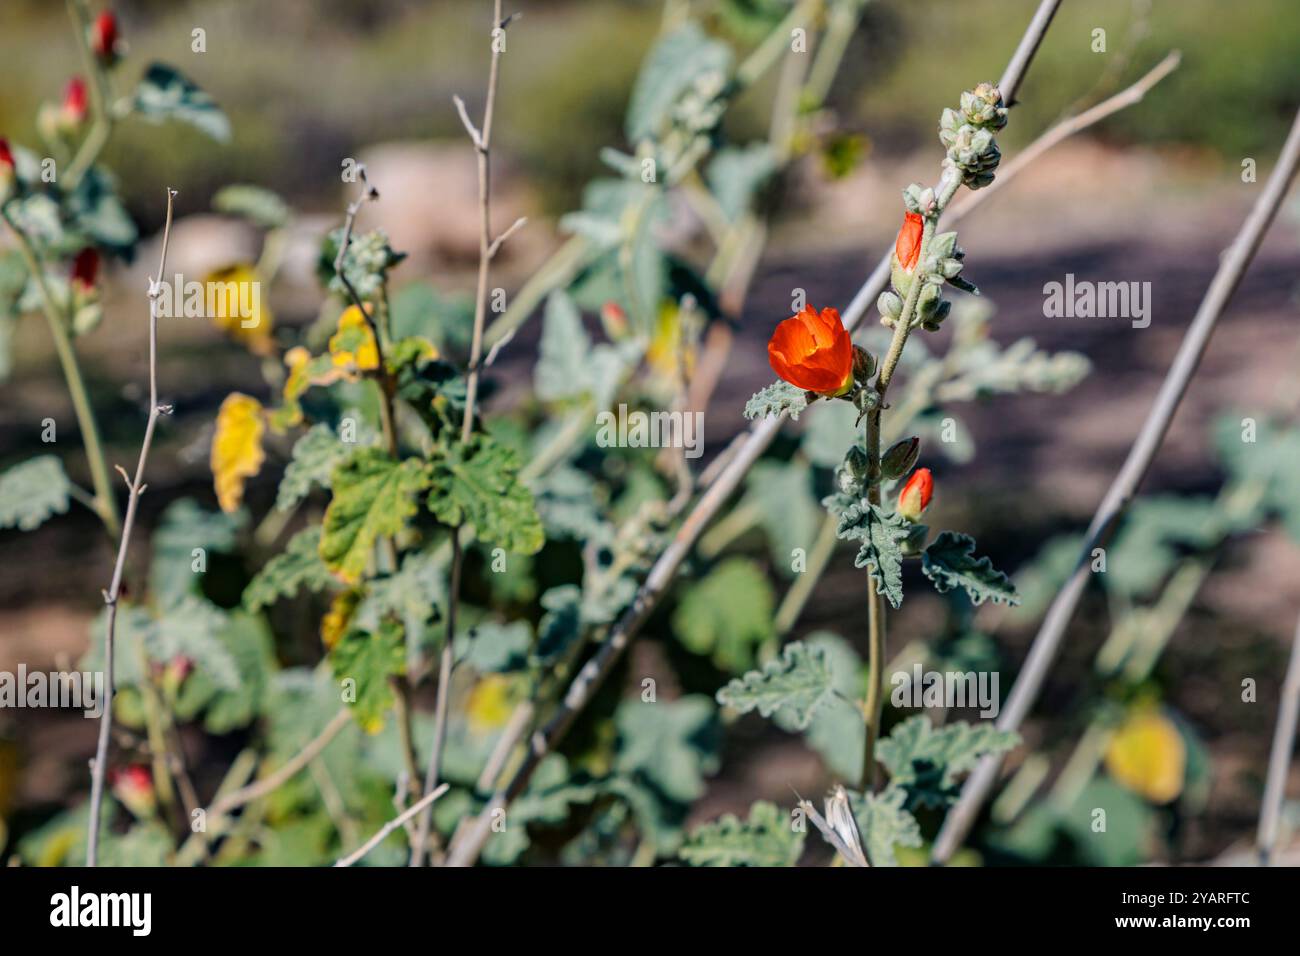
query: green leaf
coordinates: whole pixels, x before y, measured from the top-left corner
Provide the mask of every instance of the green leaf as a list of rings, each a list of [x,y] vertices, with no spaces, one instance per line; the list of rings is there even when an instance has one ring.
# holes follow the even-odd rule
[[[276,508],[282,511],[291,509],[308,495],[314,485],[329,489],[331,475],[340,462],[346,458],[354,446],[341,441],[330,426],[317,423],[294,443],[291,460],[287,466],[278,490]]]
[[[868,860],[874,867],[892,867],[898,865],[895,846],[918,847],[922,844],[921,831],[915,818],[905,807],[909,794],[892,780],[884,790],[876,794],[849,793],[850,802]]]
[[[455,650],[457,659],[469,664],[481,673],[506,673],[521,670],[528,663],[528,654],[533,642],[533,630],[526,620],[506,623],[487,621],[474,626],[469,632],[456,635]]]
[[[803,431],[802,450],[812,464],[824,468],[834,469],[843,461],[847,448],[861,440],[862,430],[857,421],[858,411],[850,402],[834,401],[827,403],[815,414],[809,416]]]
[[[568,294],[560,289],[548,296],[543,317],[543,328],[539,349],[539,359],[534,371],[535,392],[541,401],[553,401],[580,396],[586,389],[587,363],[592,344],[584,328],[578,308]]]
[[[175,68],[155,62],[148,67],[135,93],[134,109],[143,118],[156,124],[172,118],[190,124],[219,142],[227,142],[230,137],[230,125],[228,119],[209,95]]]
[[[271,229],[283,226],[291,219],[291,210],[276,193],[259,186],[247,184],[231,184],[220,189],[212,199],[213,208],[220,213],[241,217],[262,228]]]
[[[581,588],[575,585],[561,585],[547,590],[539,600],[546,612],[539,623],[537,648],[535,654],[539,663],[546,664],[557,661],[579,636],[581,632]]]
[[[769,661],[762,669],[749,672],[731,681],[716,694],[718,702],[744,713],[757,709],[762,716],[782,715],[795,729],[806,729],[819,709],[834,697],[832,672],[824,651],[794,641],[784,647],[781,657]]]
[[[741,672],[752,666],[755,648],[773,636],[774,595],[766,576],[758,566],[744,558],[734,557],[726,560],[701,581],[695,583],[687,590],[672,617],[673,630],[681,644],[694,653],[710,655],[716,666],[731,672]]]
[[[884,594],[894,608],[899,608],[902,600],[902,565],[903,557],[900,545],[909,536],[910,524],[899,514],[887,514],[879,507],[863,499],[847,506],[839,516],[837,534],[841,539],[862,541],[861,546],[855,561],[855,567],[867,568],[878,594]]]
[[[760,461],[751,471],[747,481],[748,490],[737,509],[755,508],[770,545],[773,565],[783,573],[793,576],[792,553],[797,548],[806,551],[812,546],[822,515],[812,491],[812,474],[807,464],[796,460],[788,463]]]
[[[644,60],[632,92],[626,119],[627,140],[634,143],[657,134],[667,120],[675,103],[702,75],[712,72],[726,73],[730,67],[731,55],[727,45],[707,37],[697,24],[689,20],[676,30],[660,39]]]
[[[99,167],[91,167],[77,184],[76,188],[67,198],[66,211],[76,231],[91,244],[126,254],[133,248],[138,238],[138,228],[117,195],[113,179],[107,172]]]
[[[804,734],[807,744],[820,754],[831,772],[842,779],[855,780],[861,778],[861,768],[864,754],[865,730],[861,712],[854,702],[860,700],[865,693],[866,681],[862,661],[850,644],[839,635],[826,631],[818,631],[805,638],[804,643],[825,655],[831,671],[834,694],[828,701],[828,705],[818,709]],[[779,714],[775,723],[786,728],[786,721]]]
[[[512,552],[533,554],[540,550],[545,539],[532,494],[518,479],[519,459],[513,450],[486,435],[475,435],[466,446],[457,442],[432,461],[428,508],[440,521],[453,526],[467,523],[473,525],[479,541],[487,545],[499,545]]]
[[[776,156],[771,146],[763,141],[743,147],[728,147],[718,151],[707,170],[706,181],[727,218],[734,222],[751,208],[754,198],[777,169]]]
[[[733,867],[751,866],[766,867],[793,867],[803,851],[804,834],[795,830],[788,815],[778,806],[766,801],[757,801],[751,806],[747,821],[728,813],[716,821],[696,828],[679,851],[679,858],[694,866]]]
[[[441,559],[434,550],[404,554],[399,572],[368,581],[368,594],[353,615],[354,625],[374,629],[385,615],[395,615],[401,621],[408,639],[427,644],[433,632],[428,623],[439,616],[439,609],[446,607],[447,559]]]
[[[210,734],[226,734],[251,724],[262,711],[267,698],[267,688],[279,669],[272,636],[263,618],[235,610],[227,613],[227,625],[217,636],[234,661],[239,673],[238,687],[227,689],[214,688],[214,693],[204,701],[204,727]],[[182,699],[190,692],[202,693],[201,683],[208,680],[206,671],[196,670],[184,684]]]
[[[1157,495],[1138,499],[1131,504],[1108,550],[1105,574],[1100,576],[1108,591],[1134,599],[1150,595],[1176,567],[1185,548],[1209,548],[1229,532],[1220,508],[1212,498],[1169,495]],[[1257,511],[1248,527],[1255,527],[1263,518]]]
[[[690,695],[671,702],[647,702],[637,699],[622,701],[614,715],[620,743],[614,765],[619,773],[640,774],[667,798],[682,803],[689,803],[704,794],[704,776],[716,770],[717,729],[713,702],[703,695]]]
[[[978,558],[974,556],[975,541],[970,536],[944,530],[926,549],[922,558],[922,572],[932,581],[937,591],[944,593],[957,587],[963,587],[973,603],[978,606],[986,599],[1010,605],[1019,604],[1014,585],[1006,574],[995,569],[987,556]]]
[[[335,583],[319,552],[322,530],[319,526],[311,525],[296,533],[289,541],[284,552],[273,557],[249,583],[243,594],[243,605],[250,613],[272,605],[280,598],[292,596],[303,588],[313,592],[325,591]]]
[[[429,486],[429,473],[420,461],[409,459],[397,462],[380,449],[363,447],[337,466],[332,475],[333,496],[325,514],[319,552],[327,567],[346,583],[355,583],[367,570],[378,537],[398,535],[418,510],[412,496]]]
[[[792,420],[797,420],[800,414],[807,406],[806,392],[784,381],[778,381],[754,394],[745,405],[744,414],[747,419],[773,417],[788,412]]]
[[[374,633],[351,631],[328,654],[336,682],[355,681],[355,685],[344,685],[346,701],[359,725],[370,734],[376,733],[383,727],[385,715],[395,702],[389,678],[406,673],[406,655],[401,625],[385,620]],[[346,692],[355,690],[355,699]]]
[[[202,549],[206,552],[229,552],[235,549],[238,531],[243,523],[244,512],[228,513],[206,510],[191,498],[183,498],[175,501],[166,508],[152,537],[153,555],[150,567],[150,586],[155,602],[164,607],[174,604],[187,595],[199,594],[202,574],[194,570],[194,549]]]
[[[65,513],[68,509],[71,485],[59,459],[53,455],[40,455],[10,468],[0,475],[0,528],[16,527],[25,531],[33,530],[53,515]]]
[[[1000,731],[991,723],[953,722],[935,730],[926,716],[916,714],[895,726],[888,737],[880,740],[875,755],[889,772],[891,782],[907,789],[911,806],[924,805],[942,807],[956,801],[958,777],[973,768],[982,756],[1006,752],[1021,742],[1015,731]]]
[[[240,681],[239,670],[230,652],[218,637],[227,624],[226,615],[213,605],[196,596],[187,596],[161,616],[156,625],[146,632],[145,641],[146,653],[151,661],[164,664],[179,656],[186,657],[221,690],[233,690],[238,688]]]

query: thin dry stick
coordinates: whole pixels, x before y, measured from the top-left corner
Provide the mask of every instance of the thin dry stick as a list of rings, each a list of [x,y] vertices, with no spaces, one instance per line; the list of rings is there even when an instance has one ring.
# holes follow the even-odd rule
[[[670,586],[678,568],[693,548],[694,544],[780,430],[785,416],[774,416],[755,423],[744,442],[735,442],[726,452],[732,457],[725,468],[719,471],[651,569],[628,609],[611,628],[601,645],[575,677],[557,713],[531,737],[525,758],[504,787],[499,788],[473,823],[460,831],[460,837],[448,852],[447,865],[472,866],[488,838],[494,813],[508,805],[523,789],[543,757],[550,752],[594,694]],[[1005,99],[1015,93],[1061,0],[1043,0],[1000,81]],[[887,253],[845,311],[845,325],[851,330],[858,325],[884,286],[889,274],[889,257]]]
[[[1224,256],[1125,462],[1095,514],[1086,535],[1086,542],[1074,571],[1050,607],[997,722],[998,730],[1017,730],[1036,699],[1089,578],[1091,556],[1095,548],[1105,547],[1150,467],[1222,313],[1241,280],[1280,205],[1300,163],[1300,116],[1298,112],[1276,167],[1242,227]],[[994,756],[983,758],[966,782],[958,802],[949,813],[934,845],[932,861],[943,864],[960,846],[997,779],[1002,757]]]
[[[393,832],[421,811],[429,807],[449,789],[449,784],[443,783],[385,825],[352,854],[338,860],[333,866],[338,867],[350,867],[365,856]]]
[[[461,431],[461,443],[469,443],[473,429],[487,308],[489,267],[501,244],[523,224],[520,220],[494,240],[492,236],[490,213],[490,148],[503,32],[515,15],[503,20],[501,0],[494,0],[489,75],[481,130],[475,128],[460,97],[453,97],[458,113],[477,153],[480,219],[480,252],[466,401]],[[446,629],[439,667],[432,745],[424,782],[426,798],[437,785],[447,726],[458,598],[463,566],[463,553],[459,526],[451,530],[452,557]],[[425,860],[432,816],[431,804],[426,803],[420,816],[410,860],[411,867],[423,866]]]
[[[1286,781],[1296,738],[1297,720],[1300,716],[1300,621],[1298,621],[1292,645],[1288,667],[1281,691],[1277,721],[1272,743],[1256,843],[1259,863],[1263,866],[1270,866],[1276,846],[1280,813],[1284,795]]]
[[[171,412],[171,406],[159,405],[157,386],[157,340],[158,298],[161,293],[160,281],[165,271],[176,190],[166,188],[167,206],[158,273],[149,283],[149,369],[150,409],[134,479],[130,479],[123,468],[117,466],[128,486],[129,494],[122,533],[110,586],[103,593],[107,608],[104,658],[106,701],[100,725],[95,757],[91,766],[92,774],[87,852],[87,866],[97,866],[100,815],[107,764],[108,746],[112,728],[112,709],[114,694],[114,644],[118,601],[125,564],[139,499],[147,487],[142,481],[157,421],[160,416]]]
[[[226,815],[235,809],[269,794],[287,782],[318,756],[347,724],[351,718],[348,708],[344,708],[335,715],[322,731],[297,753],[269,775],[217,799],[208,810],[206,815],[210,818]]]

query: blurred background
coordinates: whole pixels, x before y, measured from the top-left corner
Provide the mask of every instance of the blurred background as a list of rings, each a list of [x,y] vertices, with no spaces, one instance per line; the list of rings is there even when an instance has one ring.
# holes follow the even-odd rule
[[[1006,570],[1032,567],[1048,541],[1081,531],[1123,458],[1217,263],[1266,178],[1300,99],[1300,6],[1290,0],[1066,1],[1029,73],[1001,145],[1008,158],[1057,119],[1129,84],[1175,48],[1183,64],[1140,103],[1051,151],[962,225],[967,271],[995,309],[990,334],[1001,344],[1029,335],[1045,350],[1082,352],[1093,371],[1068,393],[998,398],[961,409],[967,456],[934,466],[939,487],[931,523],[971,531]],[[221,145],[183,126],[134,123],[114,136],[104,156],[144,237],[162,225],[164,184],[180,189],[172,259],[176,271],[199,274],[257,251],[252,228],[210,210],[219,187],[246,181],[277,191],[297,211],[269,308],[289,327],[314,321],[322,298],[313,272],[319,235],[340,223],[347,196],[338,174],[345,157],[363,160],[382,198],[363,215],[409,254],[396,280],[430,282],[453,299],[471,290],[478,246],[474,159],[450,100],[457,93],[480,111],[487,2],[304,0],[119,0],[114,6],[133,59],[174,62],[212,95],[230,118],[233,136]],[[897,230],[900,186],[932,179],[940,154],[933,120],[963,89],[998,77],[1037,0],[877,0],[868,5],[829,100],[835,135],[800,159],[781,183],[775,223],[724,374],[706,412],[706,463],[743,426],[743,400],[771,379],[764,343],[798,285],[815,304],[844,307]],[[1164,823],[1143,859],[1207,859],[1234,850],[1253,835],[1281,675],[1300,603],[1300,543],[1270,523],[1225,545],[1151,680],[1193,730],[1210,766],[1195,812]],[[526,0],[504,56],[494,142],[495,220],[531,222],[505,249],[493,281],[514,290],[562,239],[555,220],[580,204],[582,185],[602,171],[599,148],[624,143],[623,116],[635,74],[664,14],[659,2]],[[1300,210],[1293,196],[1256,257],[1187,396],[1143,492],[1190,496],[1216,494],[1227,472],[1211,448],[1214,420],[1292,408],[1300,364]],[[95,518],[79,507],[32,533],[0,530],[0,670],[47,669],[83,655],[114,557]],[[230,390],[265,391],[255,360],[217,329],[191,322],[163,326],[159,389],[177,408],[155,447],[141,519],[147,527],[182,494],[214,502],[207,457],[216,407]],[[135,461],[147,364],[145,276],[157,254],[156,236],[142,243],[136,263],[113,265],[105,284],[105,320],[79,346],[113,463]],[[15,839],[83,792],[95,725],[56,711],[0,711],[0,814]],[[36,112],[82,67],[62,3],[5,0],[0,16],[0,137],[34,144]],[[0,384],[0,469],[41,450],[41,419],[74,425],[46,325],[32,314],[3,328],[8,375]],[[694,816],[706,820],[762,797],[788,803],[790,786],[812,793],[826,777],[815,753],[766,726],[742,723]],[[1089,593],[1025,736],[1068,736],[1115,598]],[[1124,320],[1045,318],[1042,285],[1070,273],[1083,280],[1151,282],[1152,325],[1136,330]],[[830,628],[865,649],[861,576],[844,549],[820,583],[795,634]],[[1034,631],[1033,609],[999,614],[993,651],[1002,660],[1005,691]],[[899,644],[946,627],[945,602],[918,589],[890,626]],[[765,134],[770,85],[763,82],[727,118],[727,137],[738,143]],[[512,376],[527,376],[537,348],[534,322],[502,356],[496,402],[510,404]],[[784,9],[780,0],[715,3],[705,21],[713,32],[746,44],[744,7]],[[267,474],[247,494],[254,505],[275,495]],[[1258,702],[1241,703],[1241,680],[1258,680]],[[82,456],[64,452],[68,473],[85,479]],[[194,28],[206,31],[206,53],[191,52]],[[1107,53],[1092,52],[1095,29],[1107,31]],[[1258,182],[1242,180],[1245,159],[1256,163]]]

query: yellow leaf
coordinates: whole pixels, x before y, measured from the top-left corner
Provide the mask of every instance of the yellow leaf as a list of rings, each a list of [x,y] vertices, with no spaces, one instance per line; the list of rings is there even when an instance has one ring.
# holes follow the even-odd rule
[[[1105,759],[1108,770],[1119,783],[1154,803],[1161,804],[1168,803],[1177,798],[1183,789],[1186,765],[1186,745],[1177,727],[1167,718],[1156,711],[1144,709],[1133,713],[1113,735]]]
[[[503,726],[513,711],[511,688],[511,682],[507,677],[494,674],[486,677],[475,686],[467,706],[467,713],[471,727],[476,732],[486,732]]]
[[[656,318],[654,333],[646,354],[648,364],[659,374],[668,378],[674,378],[684,370],[688,378],[693,372],[695,360],[695,349],[693,343],[684,343],[683,317],[681,309],[673,301],[666,301],[661,305]]]
[[[264,460],[262,440],[265,429],[262,406],[256,399],[238,392],[229,394],[219,409],[211,452],[210,463],[219,504],[223,511],[232,512],[238,508],[242,500],[246,480],[257,474]]]
[[[205,277],[206,307],[216,325],[255,354],[267,356],[273,349],[272,331],[273,317],[270,309],[262,300],[263,282],[252,265],[236,264],[212,272]]]
[[[334,366],[353,372],[378,369],[378,351],[373,333],[366,318],[356,305],[347,308],[340,317],[337,331],[328,342]]]

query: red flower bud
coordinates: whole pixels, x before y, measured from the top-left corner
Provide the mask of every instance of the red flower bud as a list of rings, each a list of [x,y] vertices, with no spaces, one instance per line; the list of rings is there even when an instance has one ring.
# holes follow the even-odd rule
[[[111,771],[109,775],[110,786],[114,796],[134,814],[139,817],[151,817],[157,803],[151,774],[147,766],[135,765],[119,771]]]
[[[74,259],[71,272],[71,280],[74,286],[84,293],[89,292],[95,286],[99,269],[100,259],[98,252],[92,247],[87,247],[79,252]]]
[[[903,225],[896,239],[895,254],[899,264],[904,270],[910,273],[915,267],[919,258],[924,227],[924,219],[920,214],[907,211]]]
[[[0,138],[0,174],[6,172],[13,173],[15,166],[15,161],[8,142],[6,138]]]
[[[818,313],[812,306],[806,306],[801,312],[778,325],[768,344],[769,363],[780,378],[799,388],[825,395],[842,395],[852,386],[854,356],[850,334],[844,327],[837,309],[827,308]]]
[[[62,109],[65,121],[70,125],[78,125],[85,120],[87,113],[87,91],[84,79],[79,76],[74,76],[69,82],[66,88]]]
[[[929,469],[922,468],[915,471],[900,492],[898,497],[897,512],[909,521],[917,521],[930,503],[933,492],[933,479]]]
[[[103,11],[96,19],[91,27],[90,38],[91,49],[97,58],[106,63],[112,64],[116,58],[116,48],[118,41],[118,32],[116,19],[112,11]]]

